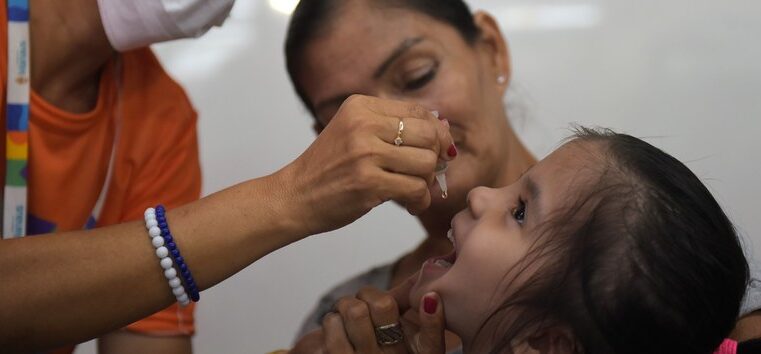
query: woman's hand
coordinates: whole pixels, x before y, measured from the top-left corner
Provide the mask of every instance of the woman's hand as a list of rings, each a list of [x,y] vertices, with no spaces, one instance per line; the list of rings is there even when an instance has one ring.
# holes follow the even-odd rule
[[[394,200],[405,206],[411,214],[416,214],[426,209],[430,204],[431,198],[429,187],[434,179],[434,172],[438,159],[452,160],[446,153],[453,141],[446,124],[438,120],[431,112],[416,104],[355,95],[347,99],[336,114],[310,147],[296,160],[277,173],[283,189],[288,191],[286,197],[298,212],[297,216],[304,224],[306,234],[314,234],[331,230],[347,225],[385,201]],[[399,136],[404,142],[399,146],[394,143]],[[401,121],[404,130],[399,134]]]
[[[365,288],[354,297],[343,298],[336,305],[336,311],[325,316],[322,329],[311,333],[301,339],[291,352],[292,354],[307,353],[342,353],[387,354],[394,353],[437,354],[445,352],[444,333],[444,313],[438,295],[434,293],[426,294],[418,307],[412,310],[407,302],[412,282],[407,283],[386,293],[374,288]],[[400,325],[404,335],[397,344],[381,344],[376,331],[377,327]],[[393,331],[388,335],[386,339],[396,337]]]

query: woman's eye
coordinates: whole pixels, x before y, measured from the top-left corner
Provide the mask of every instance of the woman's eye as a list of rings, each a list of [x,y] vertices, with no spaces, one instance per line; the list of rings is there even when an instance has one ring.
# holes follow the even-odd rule
[[[523,224],[525,220],[526,207],[524,202],[523,201],[519,201],[519,206],[512,210],[512,215],[518,224]]]
[[[423,87],[429,83],[436,76],[438,65],[432,65],[419,73],[411,79],[405,82],[403,86],[405,91],[412,91],[417,90]]]

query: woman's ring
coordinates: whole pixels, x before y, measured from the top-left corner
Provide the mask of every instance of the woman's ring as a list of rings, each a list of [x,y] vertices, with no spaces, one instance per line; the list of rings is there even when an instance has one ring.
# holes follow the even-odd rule
[[[391,324],[382,326],[375,327],[375,331],[376,337],[378,344],[384,346],[389,345],[393,345],[399,343],[404,339],[404,335],[401,326],[399,322]]]
[[[401,146],[403,143],[402,134],[404,130],[404,125],[403,120],[400,119],[398,127],[398,130],[396,139],[394,140],[394,144],[397,146]]]

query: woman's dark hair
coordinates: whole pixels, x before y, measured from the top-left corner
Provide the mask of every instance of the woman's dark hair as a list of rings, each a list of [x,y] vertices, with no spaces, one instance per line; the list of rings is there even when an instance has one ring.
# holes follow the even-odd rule
[[[595,173],[600,176],[596,183],[579,183],[575,206],[553,216],[540,233],[539,238],[516,271],[520,274],[531,263],[540,264],[540,268],[487,319],[479,332],[479,338],[495,343],[494,353],[510,352],[515,340],[529,341],[545,329],[556,326],[570,330],[578,353],[632,354],[655,353],[712,353],[734,327],[749,278],[749,270],[740,242],[732,224],[710,192],[686,166],[673,157],[640,139],[606,130],[579,128],[571,144],[582,142],[596,162]],[[487,322],[495,332],[484,333]]]
[[[299,77],[304,51],[308,44],[321,34],[330,23],[338,14],[342,5],[346,4],[348,0],[302,0],[298,5],[292,15],[287,33],[285,45],[286,66],[292,82],[297,93],[309,111],[314,114],[312,104],[306,96],[299,81]],[[390,8],[402,8],[419,12],[453,27],[458,31],[466,42],[470,44],[474,43],[480,34],[469,8],[466,3],[461,0],[364,0],[372,6]]]

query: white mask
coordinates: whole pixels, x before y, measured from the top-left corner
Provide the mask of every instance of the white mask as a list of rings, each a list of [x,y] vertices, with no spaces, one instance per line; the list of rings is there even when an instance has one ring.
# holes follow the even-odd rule
[[[184,38],[201,36],[213,26],[220,26],[228,16],[235,0],[98,0],[101,19],[107,36],[112,46],[119,51],[124,51],[164,41]]]

